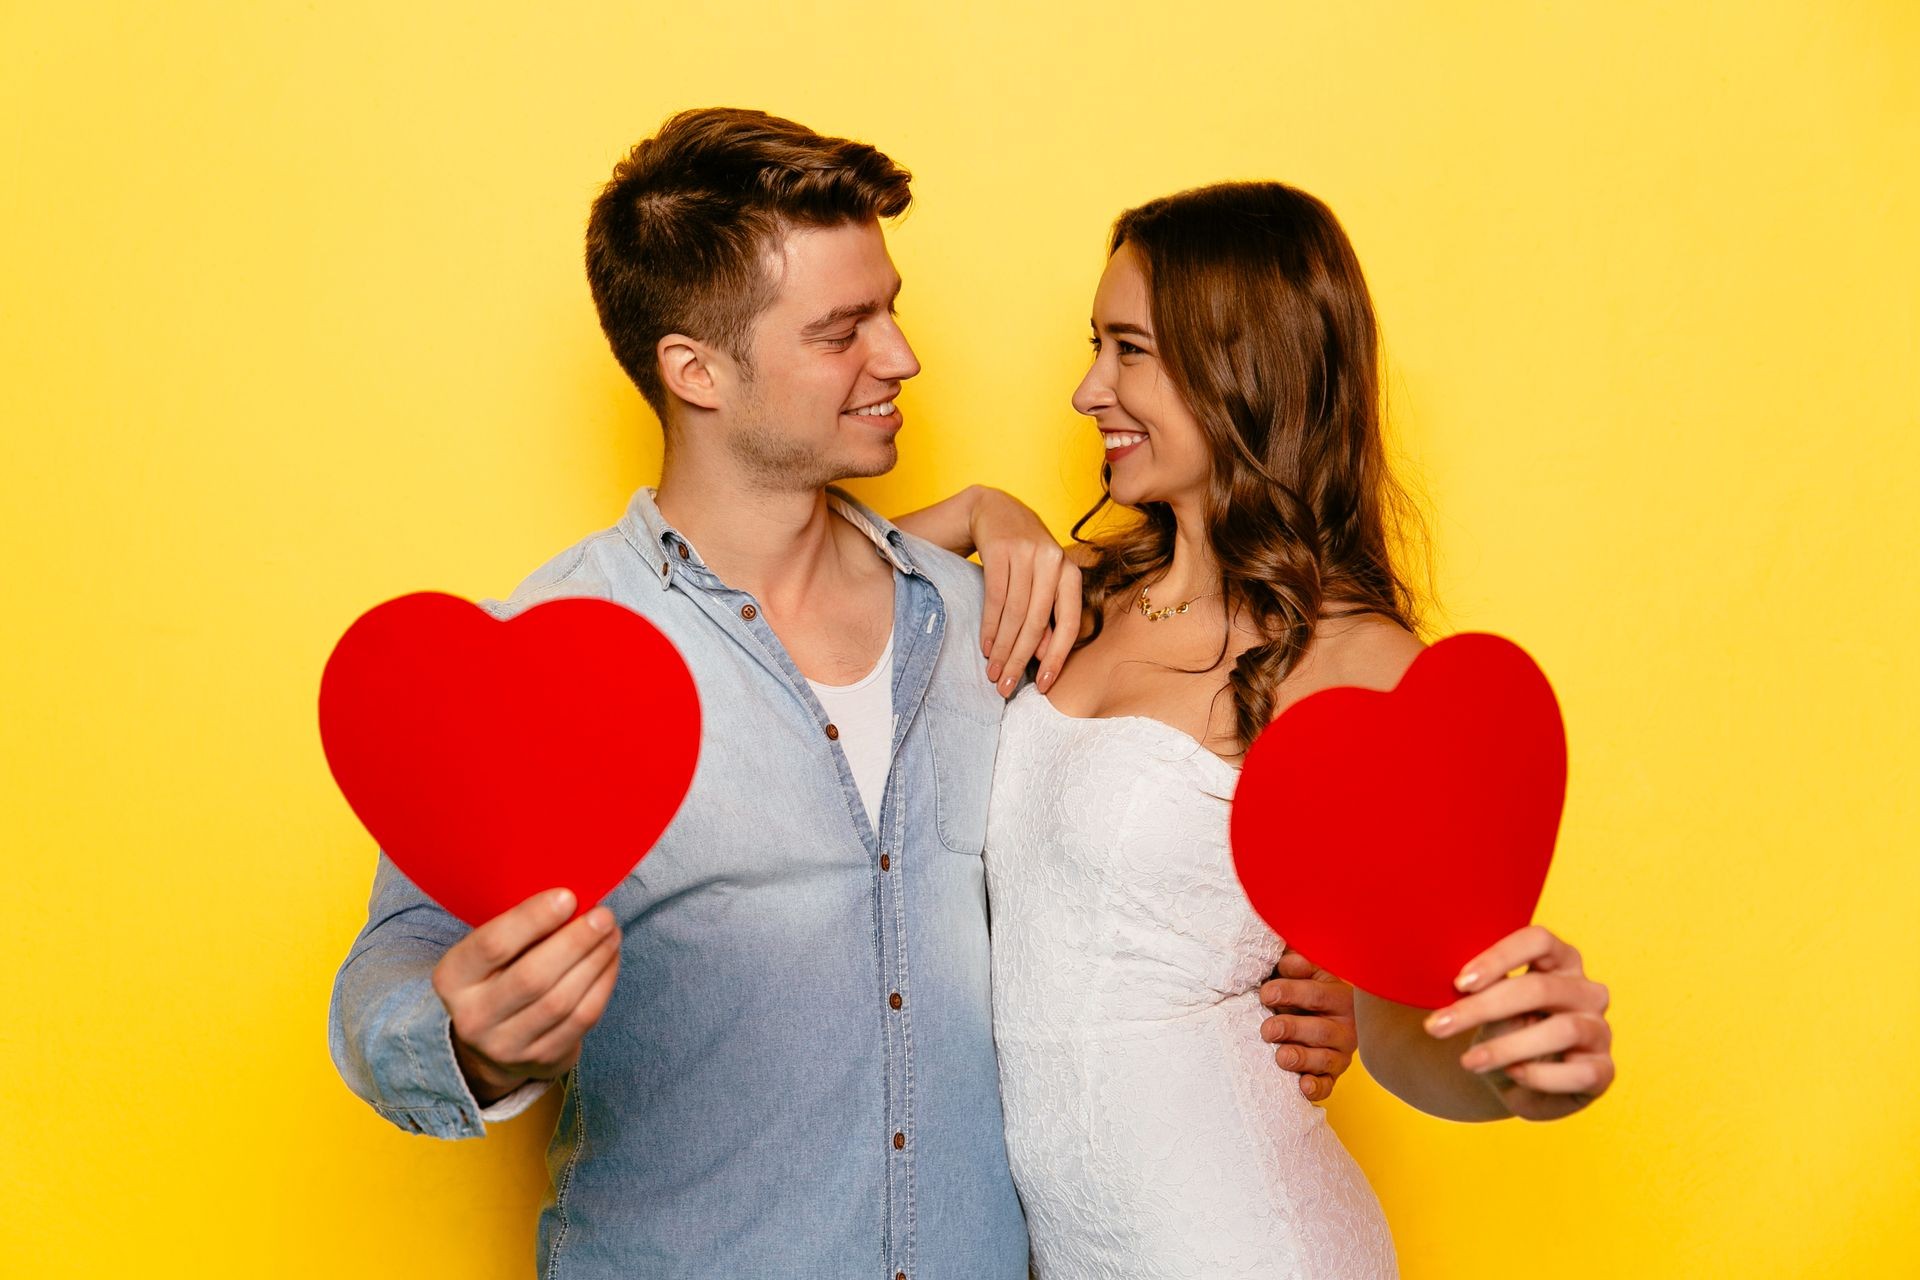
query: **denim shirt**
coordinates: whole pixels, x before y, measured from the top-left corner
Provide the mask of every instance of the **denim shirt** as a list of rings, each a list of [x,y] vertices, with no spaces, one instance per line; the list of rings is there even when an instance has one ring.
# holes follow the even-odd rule
[[[982,593],[978,568],[897,529],[836,491],[834,506],[870,536],[894,570],[894,751],[876,831],[820,704],[751,597],[721,581],[641,490],[619,522],[551,560],[489,611],[502,619],[553,597],[608,597],[647,617],[675,643],[691,668],[703,705],[699,766],[684,804],[648,857],[605,900],[623,929],[621,971],[609,1004],[569,1074],[547,1160],[552,1184],[537,1230],[542,1277],[740,1277],[1025,1280],[1028,1240],[1006,1160],[990,1015],[988,936],[981,853],[1002,700],[985,677],[977,636]],[[446,1138],[480,1136],[486,1125],[452,1055],[449,1017],[430,984],[434,965],[467,928],[424,896],[382,853],[364,926],[335,979],[329,1026],[332,1056],[348,1085],[386,1119],[410,1131]]]

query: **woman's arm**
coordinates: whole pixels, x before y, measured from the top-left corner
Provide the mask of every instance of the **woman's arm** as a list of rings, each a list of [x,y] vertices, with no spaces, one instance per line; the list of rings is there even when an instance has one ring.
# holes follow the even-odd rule
[[[1038,657],[1040,669],[1035,683],[1043,694],[1051,687],[1079,632],[1082,584],[1078,567],[1067,558],[1039,516],[1008,493],[975,484],[946,499],[893,519],[898,528],[961,556],[978,553],[985,577],[980,639],[982,654],[988,659],[987,676],[1005,697],[1013,692],[1030,659]]]
[[[892,518],[892,522],[902,530],[960,556],[971,557],[976,551],[972,522],[984,496],[991,491],[981,485],[971,485],[949,497],[926,507]]]
[[[1471,1028],[1442,1039],[1428,1033],[1423,1022],[1430,1011],[1389,1001],[1356,989],[1354,998],[1359,1054],[1372,1077],[1404,1102],[1430,1115],[1460,1121],[1504,1120],[1510,1114],[1493,1089],[1480,1076],[1461,1067],[1460,1058],[1470,1047],[1476,1031]]]
[[[1556,1119],[1584,1108],[1608,1088],[1614,1079],[1607,987],[1586,977],[1578,951],[1541,926],[1532,925],[1515,932],[1469,963],[1454,984],[1464,997],[1430,1014],[1356,991],[1356,1019],[1361,1057],[1376,1080],[1412,1106],[1441,1118],[1469,1121],[1517,1116],[1537,1120]],[[1527,972],[1511,978],[1505,975],[1523,965]]]

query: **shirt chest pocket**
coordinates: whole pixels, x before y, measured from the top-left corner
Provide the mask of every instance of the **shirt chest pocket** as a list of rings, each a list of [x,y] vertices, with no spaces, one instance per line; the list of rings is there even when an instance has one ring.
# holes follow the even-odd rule
[[[941,842],[952,852],[976,856],[982,854],[999,729],[999,699],[995,694],[992,705],[965,705],[953,699],[929,700],[924,717],[933,767],[935,821]]]

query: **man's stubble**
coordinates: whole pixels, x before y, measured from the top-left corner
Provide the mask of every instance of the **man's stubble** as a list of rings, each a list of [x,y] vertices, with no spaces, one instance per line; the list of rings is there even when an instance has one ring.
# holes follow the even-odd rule
[[[728,450],[750,484],[767,492],[814,492],[839,481],[882,475],[892,470],[898,459],[897,443],[888,440],[867,459],[833,455],[808,446],[769,422],[757,393],[743,406],[742,425],[728,435]]]

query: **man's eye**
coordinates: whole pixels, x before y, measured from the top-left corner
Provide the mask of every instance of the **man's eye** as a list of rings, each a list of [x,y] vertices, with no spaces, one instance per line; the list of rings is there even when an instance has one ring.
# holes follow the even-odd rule
[[[856,333],[850,332],[844,335],[829,337],[823,340],[829,345],[843,350],[850,346],[856,337]]]

